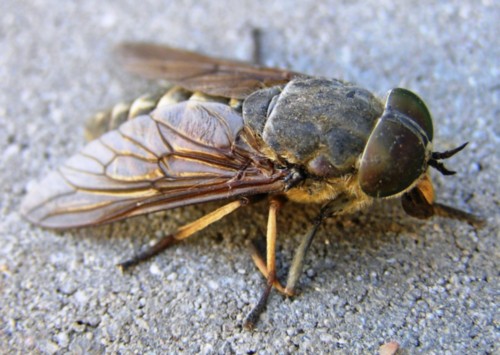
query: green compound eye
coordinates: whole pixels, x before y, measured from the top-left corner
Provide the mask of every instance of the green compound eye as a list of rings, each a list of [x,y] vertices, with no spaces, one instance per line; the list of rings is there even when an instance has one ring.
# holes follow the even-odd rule
[[[369,137],[361,159],[358,177],[361,189],[368,195],[374,197],[386,197],[398,194],[412,185],[427,169],[427,164],[433,132],[432,119],[427,108],[421,99],[413,93],[405,89],[397,88],[389,92],[383,114]]]
[[[395,88],[390,91],[387,97],[385,108],[385,111],[390,110],[398,111],[409,118],[419,126],[425,133],[429,141],[433,141],[433,124],[431,115],[425,104],[417,95],[410,91],[402,88]]]

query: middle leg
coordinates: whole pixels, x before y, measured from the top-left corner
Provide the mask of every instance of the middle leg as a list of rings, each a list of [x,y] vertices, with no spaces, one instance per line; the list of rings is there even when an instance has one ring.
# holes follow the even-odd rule
[[[252,329],[264,309],[273,286],[277,283],[276,276],[276,267],[275,258],[276,246],[277,226],[276,219],[279,208],[283,205],[284,201],[281,197],[275,197],[277,196],[271,198],[269,205],[269,214],[267,227],[266,242],[267,247],[266,256],[266,266],[265,270],[260,269],[266,277],[267,280],[265,288],[258,302],[250,312],[246,318],[243,326],[248,329]]]

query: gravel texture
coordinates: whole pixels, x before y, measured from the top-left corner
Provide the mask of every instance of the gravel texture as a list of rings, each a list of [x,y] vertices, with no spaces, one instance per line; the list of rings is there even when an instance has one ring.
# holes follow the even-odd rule
[[[400,344],[403,353],[487,354],[499,352],[499,231],[500,117],[500,3],[488,0],[442,1],[314,1],[231,1],[103,1],[1,0],[0,11],[0,350],[21,353],[138,353],[157,354],[169,352],[230,353],[376,353],[381,345],[392,340]],[[123,74],[113,61],[109,49],[122,40],[151,40],[219,56],[249,60],[252,53],[251,31],[255,27],[263,29],[262,52],[265,64],[353,81],[381,95],[396,85],[410,88],[426,100],[435,118],[435,149],[444,151],[469,140],[469,147],[446,164],[459,173],[451,178],[433,174],[439,201],[482,215],[488,224],[480,231],[464,223],[438,218],[424,222],[405,216],[397,202],[379,203],[367,211],[327,222],[313,244],[300,282],[302,294],[291,300],[274,293],[255,331],[242,330],[240,323],[257,300],[264,282],[255,268],[248,253],[248,240],[262,238],[267,220],[265,203],[245,209],[124,275],[114,265],[160,237],[164,233],[213,209],[213,205],[193,206],[101,227],[59,233],[34,227],[23,221],[17,209],[28,185],[57,166],[83,145],[82,128],[86,118],[96,111],[154,89],[156,84]],[[280,233],[277,257],[283,279],[294,251],[317,208],[289,205],[279,217]]]

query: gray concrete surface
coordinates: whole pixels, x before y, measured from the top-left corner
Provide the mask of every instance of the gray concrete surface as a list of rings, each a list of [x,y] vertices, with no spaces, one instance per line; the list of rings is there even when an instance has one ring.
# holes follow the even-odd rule
[[[0,352],[28,353],[138,353],[195,352],[208,353],[376,353],[381,343],[398,341],[406,353],[485,354],[499,352],[498,272],[499,185],[500,9],[496,1],[342,1],[291,2],[280,0],[268,5],[266,1],[148,1],[83,2],[1,0],[0,5]],[[92,112],[151,90],[156,85],[122,73],[110,58],[110,47],[123,40],[152,40],[220,56],[249,59],[252,51],[251,28],[263,29],[263,55],[266,64],[354,81],[381,95],[394,86],[405,86],[421,94],[435,116],[435,148],[445,150],[469,140],[470,146],[447,164],[459,173],[453,177],[434,176],[439,200],[484,216],[488,225],[480,231],[460,222],[437,218],[423,223],[405,216],[397,202],[380,203],[365,212],[328,222],[315,241],[301,281],[301,295],[291,300],[274,293],[255,332],[243,331],[239,325],[258,297],[264,282],[249,257],[247,241],[261,237],[265,227],[265,204],[239,212],[124,276],[114,265],[171,229],[210,210],[214,206],[197,206],[139,218],[102,227],[59,233],[32,227],[19,216],[18,207],[27,185],[43,176],[83,145],[82,126]],[[281,225],[277,259],[284,278],[293,251],[316,209],[289,205],[279,217]]]

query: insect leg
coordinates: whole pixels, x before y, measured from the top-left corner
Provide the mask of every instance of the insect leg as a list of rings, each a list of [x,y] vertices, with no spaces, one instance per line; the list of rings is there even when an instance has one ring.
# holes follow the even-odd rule
[[[442,204],[434,202],[434,192],[431,180],[427,174],[413,189],[403,194],[401,201],[403,208],[407,214],[416,218],[425,219],[429,218],[433,216],[437,216],[464,221],[478,228],[482,227],[484,225],[484,221],[479,217],[461,210]]]
[[[253,28],[251,33],[253,42],[253,47],[252,60],[253,64],[258,65],[262,65],[262,57],[261,44],[262,34],[260,29],[258,28]]]
[[[300,244],[295,253],[288,276],[285,291],[286,295],[295,295],[295,288],[302,271],[306,254],[317,231],[324,220],[337,214],[341,214],[345,207],[349,205],[351,201],[346,195],[342,195],[329,202],[321,208],[320,212],[313,222],[313,225]]]
[[[277,212],[283,203],[283,201],[278,197],[273,197],[270,201],[266,240],[267,244],[266,268],[267,280],[266,286],[258,302],[250,312],[246,318],[243,326],[248,329],[252,329],[266,305],[269,295],[276,280],[276,272],[275,257],[276,243],[277,227],[276,220]]]
[[[254,262],[258,269],[263,275],[267,280],[268,275],[267,266],[266,267],[266,262],[259,251],[258,250],[256,246],[252,242],[251,247],[251,255]],[[277,289],[280,293],[287,295],[285,289],[277,279],[274,282],[273,287]]]
[[[303,239],[297,249],[295,254],[288,274],[286,286],[285,291],[286,294],[291,296],[295,294],[295,288],[298,280],[301,275],[306,253],[309,248],[314,237],[324,218],[321,214],[315,220],[312,227],[307,234]]]
[[[197,220],[179,228],[176,232],[168,235],[164,237],[154,245],[128,260],[117,265],[123,270],[126,270],[131,267],[156,255],[175,243],[187,238],[234,211],[249,202],[245,199],[240,199],[227,204],[219,208],[212,212],[205,215]]]
[[[484,226],[485,221],[477,216],[455,208],[453,207],[438,203],[434,203],[433,206],[434,214],[438,216],[454,219],[467,222],[473,226],[480,228]]]

